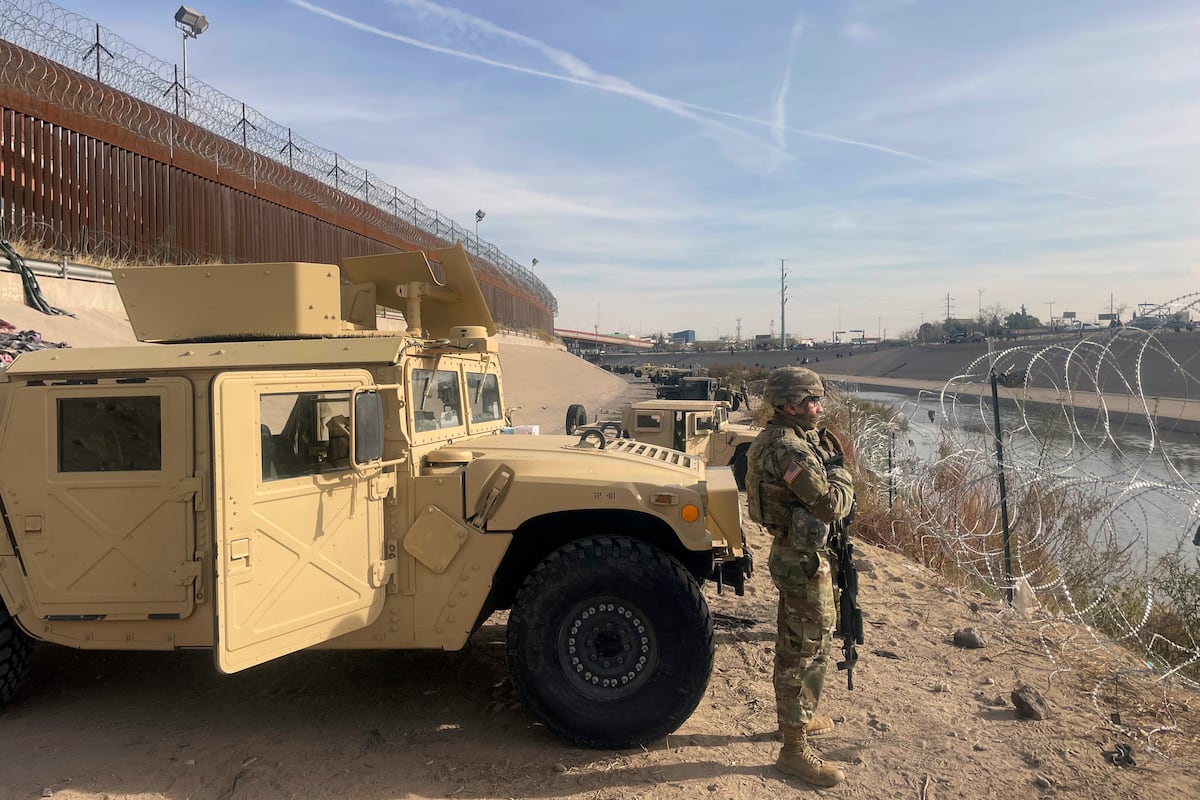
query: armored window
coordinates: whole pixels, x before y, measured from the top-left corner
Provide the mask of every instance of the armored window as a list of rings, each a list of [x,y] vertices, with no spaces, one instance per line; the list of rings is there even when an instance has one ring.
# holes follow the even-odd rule
[[[695,415],[695,430],[698,432],[708,432],[714,430],[713,419],[712,415]]]
[[[470,416],[472,423],[487,422],[499,420],[502,416],[498,380],[495,374],[468,373],[466,377],[467,381],[468,399],[470,406]]]
[[[268,481],[349,469],[350,431],[350,393],[345,391],[266,394],[260,398],[259,423],[262,481]]]
[[[638,412],[635,416],[635,432],[657,432],[662,430],[662,417],[661,413],[657,412],[650,413],[646,412]]]
[[[162,469],[161,411],[160,398],[156,396],[118,396],[114,397],[61,397],[57,399],[58,422],[58,471],[63,473],[110,471],[157,471]]]
[[[414,414],[414,428],[417,433],[461,426],[463,422],[462,411],[462,401],[458,373],[453,371],[415,369],[412,374],[411,406]]]

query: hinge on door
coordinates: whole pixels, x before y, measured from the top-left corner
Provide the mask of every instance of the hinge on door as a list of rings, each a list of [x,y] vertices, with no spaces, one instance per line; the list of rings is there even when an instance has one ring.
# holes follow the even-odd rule
[[[188,561],[178,565],[171,571],[176,585],[185,586],[194,583],[201,576],[202,562],[198,560],[194,561]]]
[[[399,548],[398,540],[387,540],[386,545],[387,557],[383,560],[372,562],[369,581],[372,588],[379,588],[389,583],[389,593],[396,590],[396,579],[398,572],[398,563],[397,556]]]
[[[200,476],[193,476],[184,478],[176,482],[172,489],[173,500],[180,502],[186,502],[194,499],[195,510],[204,511],[204,503],[203,482]]]

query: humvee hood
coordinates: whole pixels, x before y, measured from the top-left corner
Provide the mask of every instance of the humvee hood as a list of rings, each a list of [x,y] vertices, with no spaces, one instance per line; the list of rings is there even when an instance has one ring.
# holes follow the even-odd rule
[[[584,441],[576,436],[510,436],[502,435],[463,443],[478,457],[503,454],[506,459],[523,461],[530,467],[542,461],[552,470],[569,458],[573,474],[582,474],[588,477],[609,477],[624,480],[633,478],[643,470],[663,481],[663,468],[678,474],[677,481],[690,483],[703,478],[705,470],[703,460],[679,451],[626,439],[608,439],[603,449],[597,446],[595,437]]]
[[[487,524],[488,531],[516,530],[534,516],[587,509],[652,513],[674,528],[682,545],[691,551],[711,550],[714,540],[705,525],[705,511],[711,498],[703,461],[679,452],[625,440],[609,440],[603,450],[574,436],[498,436],[462,443],[464,457],[469,446],[469,462],[466,466],[467,497],[478,498],[497,471],[511,470],[511,484]],[[687,506],[699,511],[697,516],[682,517]]]

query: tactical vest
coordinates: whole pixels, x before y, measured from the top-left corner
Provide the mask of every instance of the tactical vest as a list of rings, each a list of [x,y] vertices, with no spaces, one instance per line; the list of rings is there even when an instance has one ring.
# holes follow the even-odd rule
[[[768,527],[778,528],[789,526],[791,519],[791,508],[802,504],[791,490],[778,482],[778,475],[773,482],[763,469],[763,459],[768,458],[774,459],[777,441],[789,437],[798,437],[792,429],[781,425],[769,425],[751,446],[748,455],[747,498],[748,512],[752,520]]]

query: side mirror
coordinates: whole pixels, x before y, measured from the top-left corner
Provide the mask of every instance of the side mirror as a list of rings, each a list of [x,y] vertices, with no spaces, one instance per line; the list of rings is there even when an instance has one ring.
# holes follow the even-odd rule
[[[353,464],[357,466],[382,459],[384,443],[383,430],[383,404],[379,393],[375,391],[355,393],[352,425],[353,439]]]

